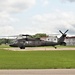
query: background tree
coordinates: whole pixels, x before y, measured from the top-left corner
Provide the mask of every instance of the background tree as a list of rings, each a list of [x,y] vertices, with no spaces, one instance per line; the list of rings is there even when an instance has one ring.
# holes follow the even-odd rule
[[[39,38],[49,36],[44,33],[38,33],[32,36],[35,38]]]

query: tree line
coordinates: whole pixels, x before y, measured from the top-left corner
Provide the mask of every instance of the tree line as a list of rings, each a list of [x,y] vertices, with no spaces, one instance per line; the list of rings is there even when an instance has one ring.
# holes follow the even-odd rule
[[[8,44],[14,39],[11,39],[1,38],[0,40],[0,44]],[[34,38],[39,38],[49,36],[44,33],[38,33],[34,35],[31,36]]]

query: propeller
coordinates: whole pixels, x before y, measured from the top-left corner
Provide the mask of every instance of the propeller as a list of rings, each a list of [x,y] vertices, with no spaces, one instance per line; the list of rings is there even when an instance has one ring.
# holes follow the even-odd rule
[[[25,38],[30,37],[32,38],[32,35],[25,34],[21,34],[18,36],[27,37]]]
[[[62,34],[63,34],[61,30],[58,31]]]
[[[63,34],[61,30],[58,31],[63,35],[67,33],[68,31],[67,29]]]
[[[64,34],[68,32],[70,30],[66,30],[64,33]]]

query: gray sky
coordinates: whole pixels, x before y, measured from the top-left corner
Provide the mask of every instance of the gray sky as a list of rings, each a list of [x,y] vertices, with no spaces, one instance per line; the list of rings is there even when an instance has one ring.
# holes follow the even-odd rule
[[[43,33],[51,34],[54,33],[59,33],[59,30],[65,31],[65,30],[69,29],[69,32],[67,33],[75,35],[75,0],[0,0],[0,33],[1,37],[3,35],[9,35],[24,34],[28,34]]]

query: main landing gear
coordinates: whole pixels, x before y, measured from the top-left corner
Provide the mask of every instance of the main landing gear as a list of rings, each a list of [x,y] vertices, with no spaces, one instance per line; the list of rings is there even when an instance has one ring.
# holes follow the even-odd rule
[[[58,48],[56,46],[52,46],[56,49]]]

